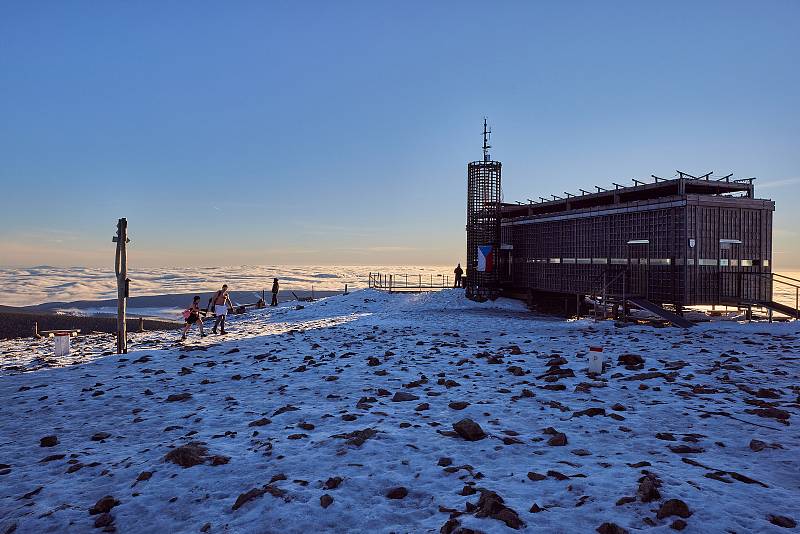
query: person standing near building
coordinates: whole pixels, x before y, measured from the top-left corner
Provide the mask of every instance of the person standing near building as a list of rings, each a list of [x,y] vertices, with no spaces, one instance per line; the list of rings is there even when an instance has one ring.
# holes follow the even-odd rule
[[[279,282],[278,278],[274,278],[274,281],[272,287],[272,297],[271,306],[277,306],[278,304],[278,299],[277,299],[279,291]]]
[[[454,271],[455,277],[454,286],[452,287],[456,288],[461,287],[462,283],[462,281],[463,271],[460,265],[460,263],[458,263],[458,264]]]
[[[229,296],[227,284],[224,284],[221,289],[215,293],[213,300],[214,312],[217,317],[212,332],[217,335],[217,328],[221,325],[220,335],[225,335],[225,319],[228,312],[228,303],[233,307],[232,303]]]

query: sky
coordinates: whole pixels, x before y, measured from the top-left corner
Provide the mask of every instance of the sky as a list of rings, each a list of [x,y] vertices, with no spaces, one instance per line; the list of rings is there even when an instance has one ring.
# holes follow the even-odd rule
[[[1,2],[0,15],[0,266],[113,266],[115,220],[128,217],[131,264],[145,267],[242,264],[452,264],[465,258],[466,163],[481,158],[481,127],[485,115],[493,126],[492,157],[503,162],[504,200],[522,200],[655,175],[670,177],[681,171],[756,178],[756,196],[775,199],[773,263],[778,269],[800,267],[800,1],[638,2],[373,2],[176,2]]]

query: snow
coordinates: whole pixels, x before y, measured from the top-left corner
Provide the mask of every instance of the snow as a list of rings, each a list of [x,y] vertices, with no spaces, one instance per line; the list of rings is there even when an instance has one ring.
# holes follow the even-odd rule
[[[612,322],[570,321],[531,315],[519,301],[469,302],[458,289],[417,295],[393,295],[365,290],[297,306],[296,302],[230,319],[228,336],[191,337],[184,345],[177,342],[178,332],[133,334],[130,353],[114,355],[112,336],[79,337],[69,360],[52,358],[52,340],[0,341],[0,465],[0,504],[0,533],[16,524],[16,532],[92,531],[96,517],[87,510],[106,494],[121,501],[110,513],[119,532],[197,532],[208,523],[212,532],[438,532],[453,510],[462,511],[480,495],[460,495],[466,484],[495,491],[526,525],[522,530],[548,532],[593,532],[604,521],[635,531],[669,532],[674,517],[657,520],[655,512],[666,499],[683,499],[693,513],[684,532],[785,532],[768,521],[770,513],[800,519],[800,435],[796,429],[800,408],[800,329],[797,323],[707,323],[688,330],[642,326],[615,327]],[[167,451],[192,441],[205,442],[209,454],[230,457],[225,465],[202,464],[187,468],[163,461]],[[660,478],[660,500],[614,505],[620,497],[634,496],[644,470]],[[491,533],[513,531],[500,520],[466,513],[457,518],[463,526]],[[451,435],[452,424],[466,417],[478,422],[489,437],[473,442]],[[588,346],[603,346],[609,369],[598,379],[586,376]],[[546,382],[547,362],[560,355],[576,376]],[[365,429],[378,431],[359,446],[333,436]],[[643,369],[626,369],[616,358],[626,352],[644,357]],[[239,495],[268,484],[272,490],[232,510]],[[788,413],[786,423],[750,412],[770,405]],[[547,446],[547,426],[567,434],[567,446]],[[419,401],[395,402],[377,390],[417,394]],[[554,470],[570,478],[532,481],[527,473],[545,474]],[[387,499],[385,493],[399,485],[409,489],[405,499]],[[605,415],[575,415],[592,406],[605,409]],[[56,447],[40,447],[41,437],[58,436]],[[324,482],[336,476],[343,478],[337,489],[324,489]],[[703,451],[677,454],[668,448],[683,445]],[[189,400],[166,402],[169,394],[191,393]],[[753,438],[767,444],[759,453],[748,447]],[[442,457],[451,458],[455,473],[437,464]],[[319,505],[325,493],[335,500],[327,509]],[[460,411],[448,406],[453,400],[470,403]],[[98,431],[112,434],[103,441],[90,440]],[[654,378],[634,379],[650,371],[664,373]],[[657,438],[657,433],[673,433],[675,442]],[[264,417],[271,421],[263,426],[247,426]],[[151,479],[136,482],[142,472],[153,472]],[[510,366],[520,367],[526,374],[513,375]],[[429,410],[414,410],[421,403],[429,403]],[[535,502],[544,512],[528,512]],[[562,383],[565,390],[544,389]]]

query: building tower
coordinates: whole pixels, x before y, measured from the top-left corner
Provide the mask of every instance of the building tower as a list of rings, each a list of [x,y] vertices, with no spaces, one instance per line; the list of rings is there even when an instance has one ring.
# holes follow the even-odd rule
[[[483,141],[483,160],[468,163],[467,220],[467,263],[466,296],[472,300],[478,301],[495,300],[499,294],[499,274],[496,263],[498,258],[500,245],[501,196],[501,162],[491,161],[489,139],[491,132],[484,118]]]

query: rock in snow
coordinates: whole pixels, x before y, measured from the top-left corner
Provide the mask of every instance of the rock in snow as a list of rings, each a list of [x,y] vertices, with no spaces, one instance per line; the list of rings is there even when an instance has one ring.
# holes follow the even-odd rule
[[[453,428],[457,434],[467,441],[477,441],[485,438],[486,434],[485,433],[479,424],[468,418],[465,418],[453,424]]]

